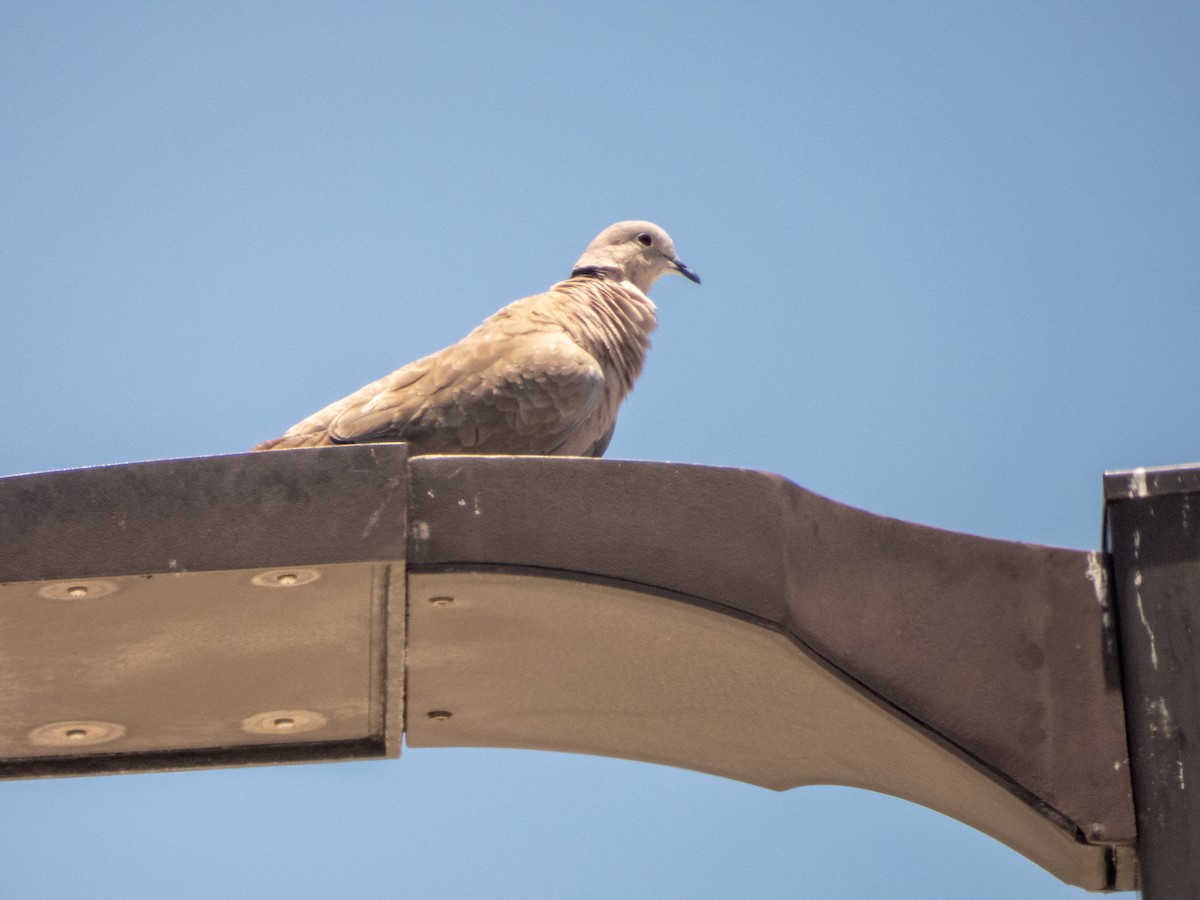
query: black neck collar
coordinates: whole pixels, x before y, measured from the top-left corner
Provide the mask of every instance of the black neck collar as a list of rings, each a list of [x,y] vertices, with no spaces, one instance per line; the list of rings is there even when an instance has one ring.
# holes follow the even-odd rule
[[[580,266],[574,268],[571,273],[571,277],[585,277],[605,279],[613,279],[617,274],[617,270],[611,267],[591,266]]]

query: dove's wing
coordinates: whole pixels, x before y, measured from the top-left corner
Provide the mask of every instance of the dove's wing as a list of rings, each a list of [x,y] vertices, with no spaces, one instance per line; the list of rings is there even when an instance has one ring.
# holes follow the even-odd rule
[[[604,397],[604,375],[597,361],[560,330],[537,330],[516,334],[478,329],[462,341],[396,371],[311,418],[292,429],[298,434],[323,429],[332,443],[406,440],[420,453],[454,452],[552,454],[593,418]]]

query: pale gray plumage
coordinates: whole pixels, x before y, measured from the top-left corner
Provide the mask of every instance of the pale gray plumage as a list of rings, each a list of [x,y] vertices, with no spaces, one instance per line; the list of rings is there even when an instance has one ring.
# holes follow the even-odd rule
[[[627,221],[610,226],[594,239],[574,267],[571,277],[540,294],[518,300],[491,316],[458,343],[401,368],[298,423],[279,438],[257,445],[255,451],[374,441],[407,441],[415,454],[511,454],[601,456],[611,439],[619,406],[640,374],[657,311],[646,293],[661,274],[672,272],[700,281],[677,257],[667,232],[647,221]]]

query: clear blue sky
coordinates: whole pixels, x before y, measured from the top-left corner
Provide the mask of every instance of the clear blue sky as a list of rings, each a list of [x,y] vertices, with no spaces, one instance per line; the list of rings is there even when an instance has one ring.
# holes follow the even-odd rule
[[[557,281],[600,228],[625,217],[659,221],[705,284],[668,279],[655,288],[661,323],[645,374],[625,409],[609,456],[769,469],[833,498],[889,515],[974,533],[1089,549],[1099,544],[1102,470],[1200,458],[1196,381],[1200,352],[1200,8],[1185,2],[599,4],[5,3],[0,4],[0,474],[146,459],[239,452],[386,371],[455,340],[498,306]],[[706,776],[627,762],[521,751],[407,751],[401,761],[0,784],[1,893],[8,897],[637,897],[1040,898],[1082,896],[994,841],[937,814],[891,798],[829,787],[774,793]]]

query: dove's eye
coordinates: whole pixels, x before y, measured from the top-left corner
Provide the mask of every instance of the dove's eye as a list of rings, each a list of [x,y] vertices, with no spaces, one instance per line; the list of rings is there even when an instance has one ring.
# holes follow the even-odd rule
[[[651,235],[647,233],[641,233],[637,235],[636,240],[645,247],[650,247],[653,243],[653,239]]]

